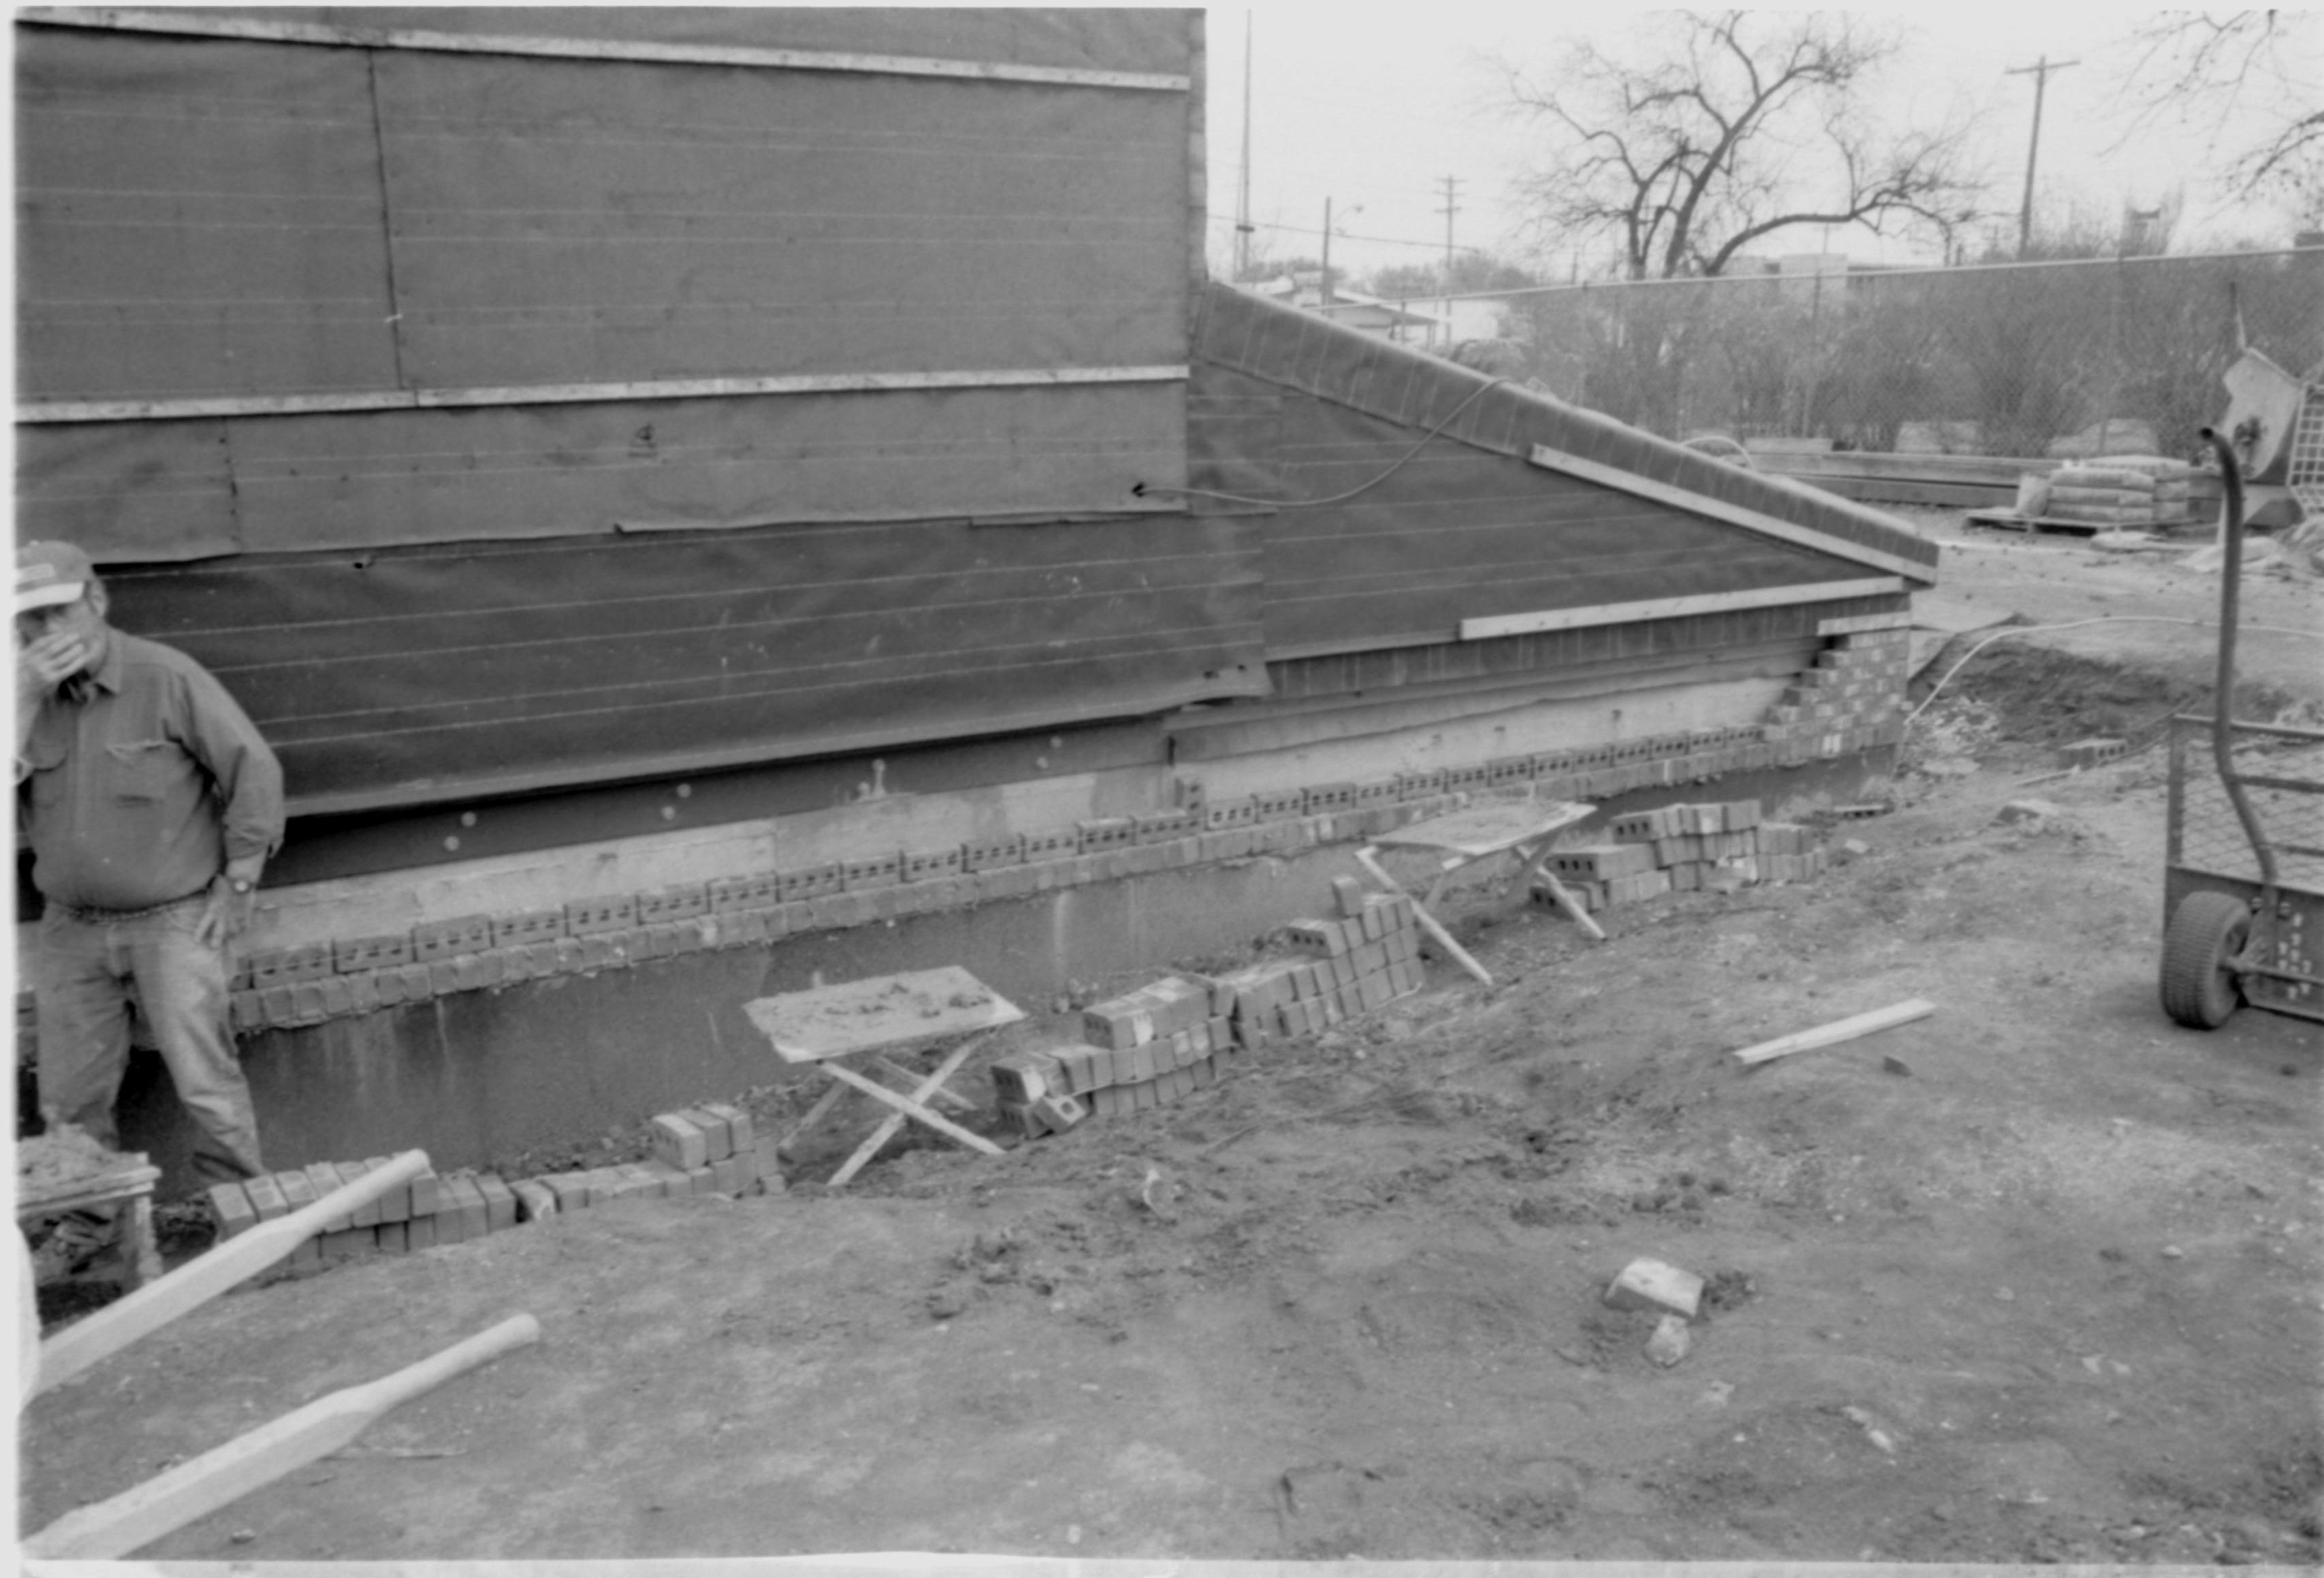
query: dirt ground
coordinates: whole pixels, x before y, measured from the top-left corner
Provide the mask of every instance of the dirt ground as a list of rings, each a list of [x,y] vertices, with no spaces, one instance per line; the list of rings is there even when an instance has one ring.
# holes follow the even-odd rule
[[[154,1544],[146,1556],[248,1560],[672,1556],[908,1549],[1116,1557],[1733,1559],[2314,1564],[2324,1553],[2318,1380],[2324,1357],[2324,1036],[2314,1023],[2246,1009],[2214,1033],[2176,1028],[2155,1004],[2164,825],[2160,720],[2204,694],[2209,638],[2153,624],[2102,631],[2116,647],[2010,639],[1972,662],[1918,721],[1884,815],[1830,826],[1867,848],[1813,884],[1678,895],[1608,913],[1601,944],[1544,908],[1476,905],[1462,929],[1498,977],[1489,990],[1436,963],[1426,992],[1320,1039],[1242,1058],[1225,1082],[1146,1118],[1106,1120],[988,1159],[931,1142],[887,1153],[843,1194],[622,1203],[477,1241],[224,1297],[33,1405],[24,1417],[20,1518],[29,1530],[329,1390],[370,1380],[523,1310],[545,1338],[398,1409],[352,1446]],[[2046,540],[1949,552],[1946,595],[2061,622],[2097,602],[2204,617],[2217,583]],[[1600,1291],[1636,1256],[1661,1258],[1710,1281],[1689,1353],[1665,1369],[1643,1353],[1652,1318],[1605,1307]],[[1916,1023],[1744,1070],[1734,1049],[1918,996],[1937,1010]],[[2257,661],[2258,696],[2276,717],[2324,720],[2324,647],[2286,639]],[[2062,739],[2126,736],[2129,757],[2033,786]],[[2282,582],[2248,618],[2319,628],[2315,583]],[[2002,815],[2029,795],[2058,809],[2029,821]]]

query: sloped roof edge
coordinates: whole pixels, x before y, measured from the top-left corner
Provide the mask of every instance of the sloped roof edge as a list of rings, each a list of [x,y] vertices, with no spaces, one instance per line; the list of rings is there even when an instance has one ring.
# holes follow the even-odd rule
[[[1735,466],[1599,414],[1323,318],[1213,282],[1203,290],[1194,346],[1194,357],[1401,425],[1426,430],[1457,409],[1441,436],[1650,497],[1740,528],[1766,533],[1933,585],[1940,546],[1886,514],[1791,481]]]

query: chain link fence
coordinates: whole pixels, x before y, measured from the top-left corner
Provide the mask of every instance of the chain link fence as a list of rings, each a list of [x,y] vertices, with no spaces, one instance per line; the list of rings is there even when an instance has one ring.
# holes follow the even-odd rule
[[[2248,343],[2300,377],[2324,362],[2324,247],[2277,252],[1868,272],[1834,272],[1565,287],[1508,297],[1499,326],[1527,375],[1558,396],[1673,439],[1715,432],[1739,439],[1825,440],[1840,448],[2011,456],[2142,452],[2191,457],[2200,427],[2223,416],[2228,398],[2220,379]]]

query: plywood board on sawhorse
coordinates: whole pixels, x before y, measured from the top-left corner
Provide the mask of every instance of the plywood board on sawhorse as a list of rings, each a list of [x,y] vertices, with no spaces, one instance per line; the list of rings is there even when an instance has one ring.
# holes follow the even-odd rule
[[[1510,852],[1519,857],[1514,882],[1530,878],[1541,882],[1569,915],[1592,937],[1603,940],[1604,933],[1545,865],[1554,835],[1589,818],[1597,808],[1584,803],[1508,801],[1487,803],[1379,835],[1373,845],[1357,852],[1356,859],[1378,882],[1414,898],[1416,920],[1458,964],[1479,981],[1490,986],[1490,973],[1455,940],[1431,912],[1453,875],[1470,866]],[[1378,861],[1378,851],[1384,848],[1427,851],[1438,855],[1438,870],[1425,896],[1409,895]]]
[[[1026,1018],[1023,1012],[956,966],[822,986],[752,1000],[744,1011],[786,1062],[811,1064],[832,1083],[780,1142],[787,1144],[821,1122],[851,1088],[892,1109],[828,1181],[831,1188],[842,1187],[909,1122],[916,1122],[983,1153],[1001,1154],[1001,1147],[936,1112],[929,1103],[942,1099],[964,1109],[973,1105],[946,1088],[948,1080],[994,1031]],[[918,1078],[892,1060],[894,1054],[956,1041],[932,1072]],[[850,1066],[853,1062],[917,1083],[900,1091]]]

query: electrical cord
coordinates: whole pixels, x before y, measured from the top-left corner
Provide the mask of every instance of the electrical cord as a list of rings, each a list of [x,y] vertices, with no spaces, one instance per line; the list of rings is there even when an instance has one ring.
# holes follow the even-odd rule
[[[2013,626],[1993,632],[1972,647],[1932,687],[1928,696],[1903,720],[1907,728],[1932,703],[1947,683],[1987,646],[2006,637],[2061,631],[2099,624],[2163,623],[2208,629],[2216,626],[2200,619],[2166,616],[2110,616],[2046,626]],[[2250,632],[2284,634],[2324,640],[2324,632],[2294,628],[2240,626],[2241,629]]]
[[[1149,493],[1165,493],[1187,497],[1203,497],[1231,502],[1286,509],[1316,507],[1342,502],[1378,486],[1402,468],[1477,399],[1494,386],[1510,381],[1508,378],[1495,376],[1471,392],[1412,448],[1380,474],[1343,493],[1322,499],[1288,500],[1249,497],[1206,490],[1174,488],[1140,482],[1130,490],[1134,496],[1143,497]]]

